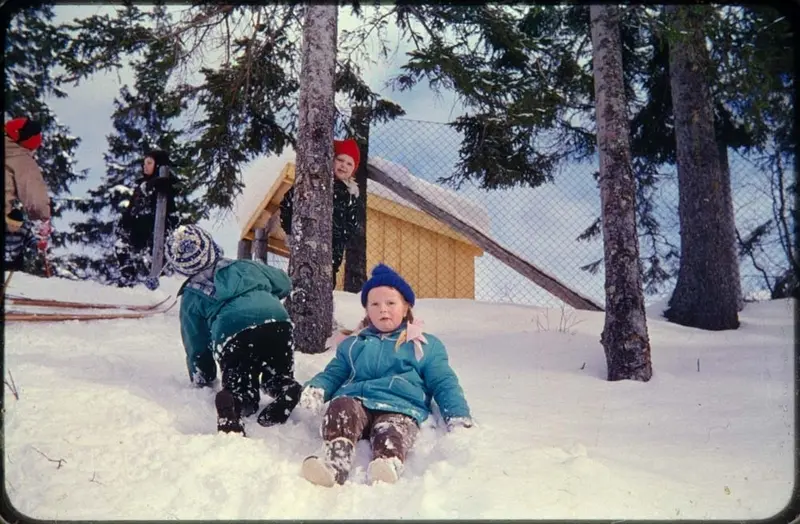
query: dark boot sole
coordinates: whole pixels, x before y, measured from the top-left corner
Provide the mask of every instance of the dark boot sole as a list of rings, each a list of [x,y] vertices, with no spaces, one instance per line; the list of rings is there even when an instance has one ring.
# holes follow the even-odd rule
[[[232,393],[226,390],[222,390],[215,396],[215,404],[217,412],[217,428],[219,432],[230,433],[239,433],[245,436],[245,432],[236,405],[236,401]]]

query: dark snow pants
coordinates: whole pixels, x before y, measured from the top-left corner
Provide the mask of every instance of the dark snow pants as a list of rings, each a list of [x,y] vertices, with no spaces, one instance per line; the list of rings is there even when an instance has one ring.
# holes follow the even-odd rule
[[[403,414],[369,409],[364,407],[358,399],[347,397],[338,397],[331,401],[323,419],[322,436],[324,440],[329,441],[341,437],[345,437],[354,443],[362,438],[369,439],[372,449],[373,459],[397,457],[403,463],[417,436],[420,429],[413,418]]]
[[[253,414],[258,408],[260,398],[259,385],[275,400],[261,413],[267,418],[266,423],[284,423],[299,400],[302,387],[294,378],[293,339],[293,327],[289,321],[276,321],[248,328],[236,334],[223,346],[218,357],[222,375],[222,387],[232,392],[240,407],[240,415],[247,416]]]

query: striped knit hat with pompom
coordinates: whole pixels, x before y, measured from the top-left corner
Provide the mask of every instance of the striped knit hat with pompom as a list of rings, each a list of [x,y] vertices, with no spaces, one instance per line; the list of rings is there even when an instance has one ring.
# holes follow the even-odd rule
[[[179,227],[170,234],[165,243],[165,256],[175,271],[186,276],[190,276],[200,272],[212,266],[223,254],[222,250],[213,240],[210,234],[196,225],[185,225]]]

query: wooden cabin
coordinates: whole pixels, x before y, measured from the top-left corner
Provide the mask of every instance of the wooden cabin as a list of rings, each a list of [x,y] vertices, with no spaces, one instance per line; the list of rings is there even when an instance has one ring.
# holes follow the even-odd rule
[[[483,256],[483,250],[443,223],[405,201],[383,186],[372,180],[368,180],[366,246],[368,271],[380,261],[398,270],[413,288],[418,298],[475,298],[475,257]],[[259,204],[250,215],[241,232],[240,245],[249,246],[251,242],[266,236],[266,251],[288,258],[289,252],[285,243],[285,234],[280,225],[279,205],[286,192],[294,182],[295,163],[288,161],[269,186]],[[337,289],[343,289],[344,263],[337,276]],[[450,192],[453,199],[462,199],[457,194]],[[239,256],[250,256],[247,248]],[[487,224],[488,215],[483,211]]]

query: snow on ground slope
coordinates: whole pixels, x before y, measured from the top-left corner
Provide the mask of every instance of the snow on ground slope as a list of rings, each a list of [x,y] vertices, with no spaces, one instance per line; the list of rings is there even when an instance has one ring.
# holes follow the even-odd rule
[[[216,434],[212,391],[191,388],[186,374],[176,309],[148,319],[4,325],[4,378],[11,374],[19,391],[18,401],[4,389],[5,488],[12,505],[27,516],[43,519],[267,519],[628,518],[648,519],[701,518],[748,519],[772,516],[788,503],[793,486],[793,301],[747,304],[739,331],[714,333],[674,326],[653,315],[649,319],[655,375],[649,383],[605,382],[605,360],[599,341],[603,314],[566,310],[568,329],[560,330],[561,310],[450,300],[419,300],[415,312],[445,343],[479,426],[449,435],[431,418],[424,425],[398,484],[367,485],[368,444],[360,441],[352,475],[346,485],[328,489],[309,484],[299,475],[301,460],[320,446],[318,419],[296,410],[287,424],[267,429],[248,420],[249,438]],[[179,279],[163,279],[159,291],[127,290],[16,274],[9,292],[85,300],[140,302],[161,299],[178,290]],[[336,292],[338,320],[355,325],[362,313],[356,295]],[[307,381],[332,356],[297,354],[297,379]]]

